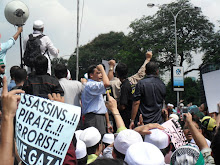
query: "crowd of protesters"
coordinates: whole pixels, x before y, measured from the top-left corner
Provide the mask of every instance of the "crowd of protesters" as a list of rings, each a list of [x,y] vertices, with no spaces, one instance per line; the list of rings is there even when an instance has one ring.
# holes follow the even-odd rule
[[[103,164],[110,165],[118,164],[139,165],[159,165],[170,164],[174,165],[213,164],[220,164],[220,158],[218,157],[220,150],[220,133],[219,129],[220,113],[210,113],[206,103],[198,106],[191,103],[184,107],[182,100],[176,108],[172,103],[167,103],[165,107],[166,99],[166,89],[164,84],[159,77],[159,69],[156,62],[151,61],[152,56],[152,52],[147,52],[145,61],[136,74],[129,77],[127,65],[120,62],[116,65],[115,60],[109,60],[109,69],[106,74],[105,69],[102,64],[89,66],[87,73],[88,77],[83,78],[79,81],[72,80],[65,65],[58,64],[54,69],[55,75],[51,75],[51,64],[49,54],[43,55],[49,49],[53,49],[57,57],[58,51],[51,43],[47,44],[48,37],[42,36],[41,39],[45,41],[41,46],[42,52],[34,58],[34,68],[23,69],[18,66],[13,66],[10,70],[11,82],[7,83],[6,77],[2,78],[1,111],[0,116],[1,120],[0,141],[0,165],[24,164],[17,154],[14,139],[14,119],[18,104],[21,98],[19,93],[25,93],[81,107],[81,118],[73,137],[64,161],[63,165],[84,165],[88,164],[95,165]],[[164,128],[161,124],[173,118],[180,123],[182,129],[187,140],[187,144],[175,149],[170,136],[164,132]],[[43,33],[44,26],[42,21],[35,21],[34,26],[34,34],[39,35]],[[4,61],[0,61],[0,71],[3,76],[5,66]],[[19,29],[19,33],[23,29]],[[183,113],[185,109],[187,112]]]

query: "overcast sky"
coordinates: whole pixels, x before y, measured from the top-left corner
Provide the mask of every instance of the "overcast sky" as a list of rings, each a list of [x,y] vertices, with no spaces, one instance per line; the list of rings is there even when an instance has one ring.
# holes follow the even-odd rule
[[[140,18],[144,15],[152,15],[159,9],[156,7],[152,8],[148,8],[146,3],[164,4],[172,2],[171,0],[84,0],[84,11],[81,28],[80,39],[80,45],[84,45],[102,33],[107,33],[111,31],[124,32],[126,35],[129,31],[128,25],[133,21]],[[25,38],[31,33],[34,20],[41,19],[45,24],[45,29],[44,33],[50,37],[54,44],[60,51],[60,56],[69,55],[75,50],[76,44],[76,28],[77,0],[22,0],[29,8],[30,15],[24,27],[23,38]],[[208,17],[210,21],[216,25],[216,30],[220,29],[217,20],[220,20],[220,9],[219,11],[220,4],[220,0],[192,0],[191,2],[196,6],[200,7],[204,15]],[[4,16],[4,9],[6,5],[11,0],[0,0],[0,25],[1,29],[0,32],[2,36],[0,42],[4,42],[16,32],[16,28],[7,21]],[[19,65],[20,63],[19,41],[17,41],[15,46],[7,52],[7,67],[9,72],[10,67],[14,65]],[[201,64],[201,55],[197,55],[195,59],[197,65]],[[81,16],[83,0],[80,0],[80,20]]]

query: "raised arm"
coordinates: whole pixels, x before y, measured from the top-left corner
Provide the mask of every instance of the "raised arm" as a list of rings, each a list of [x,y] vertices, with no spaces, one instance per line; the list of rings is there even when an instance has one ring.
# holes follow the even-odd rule
[[[17,31],[13,37],[15,41],[16,40],[17,40],[18,37],[23,30],[23,27],[18,27]]]
[[[107,93],[108,101],[106,102],[106,106],[112,113],[114,117],[116,123],[117,129],[124,127],[125,127],[124,121],[123,120],[117,108],[117,102],[114,98],[110,96],[108,90]]]
[[[195,126],[193,123],[192,119],[192,115],[189,113],[183,115],[187,116],[186,117],[186,121],[188,124],[189,129],[193,137],[193,138],[195,141],[197,145],[200,149],[201,150],[205,148],[209,148],[205,138],[199,131]]]
[[[137,73],[128,78],[130,82],[134,83],[132,84],[137,84],[139,80],[143,79],[146,73],[145,72],[145,67],[148,62],[150,62],[150,61],[152,57],[152,53],[153,52],[149,51],[147,52],[146,53],[146,61],[145,59],[144,63],[138,71]]]
[[[20,100],[20,96],[15,94],[22,93],[24,93],[24,91],[20,90],[13,90],[9,92],[8,93],[7,86],[7,81],[5,76],[3,79],[2,104],[2,116],[1,131],[0,150],[0,155],[1,165],[13,165],[14,163],[14,125],[13,123],[17,108],[17,105]]]
[[[109,64],[109,68],[108,77],[110,81],[114,78],[114,70],[115,64],[115,60],[111,60],[107,63]]]
[[[102,75],[103,83],[105,87],[105,88],[109,86],[110,84],[109,80],[104,69],[103,65],[99,64],[98,66],[97,64],[97,69],[100,70],[100,71]]]

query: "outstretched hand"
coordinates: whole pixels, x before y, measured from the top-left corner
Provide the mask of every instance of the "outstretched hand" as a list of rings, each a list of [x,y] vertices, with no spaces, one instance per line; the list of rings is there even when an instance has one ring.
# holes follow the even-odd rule
[[[151,131],[149,130],[157,128],[158,129],[162,130],[166,129],[159,124],[157,123],[151,123],[149,124],[143,125],[135,128],[134,130],[138,132],[142,135],[151,134]]]

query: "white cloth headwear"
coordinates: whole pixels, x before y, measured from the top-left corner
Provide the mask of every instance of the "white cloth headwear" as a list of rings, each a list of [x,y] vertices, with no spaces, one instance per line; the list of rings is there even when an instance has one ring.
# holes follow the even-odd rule
[[[106,135],[105,133],[102,140],[104,143],[111,144],[114,142],[114,134],[108,133]]]
[[[83,158],[87,155],[86,144],[82,141],[81,140],[77,140],[75,154],[76,154],[76,158],[78,159],[82,159]]]
[[[43,21],[39,20],[35,20],[37,21],[34,21],[33,27],[37,29],[41,29],[45,26],[44,25]]]
[[[178,122],[179,118],[178,115],[175,114],[171,114],[169,117],[169,118],[173,118],[177,120]]]
[[[79,139],[83,141],[86,145],[87,149],[89,147],[91,147],[97,144],[101,139],[101,135],[97,128],[93,127],[88,127],[90,128],[86,128],[85,131],[84,129],[79,138]]]
[[[135,143],[139,142],[143,142],[143,140],[141,136],[138,132],[137,132],[133,130],[127,129],[122,131],[117,135],[117,136],[114,142],[114,146],[117,151],[123,154],[125,154],[127,150],[129,147],[130,146]]]
[[[79,130],[75,131],[75,136],[77,140],[78,140],[80,136],[83,131],[84,130]]]
[[[129,147],[126,153],[124,161],[128,163],[128,165],[163,165],[165,164],[164,159],[164,157],[162,153],[157,147],[152,144],[145,142],[141,142],[133,144]]]
[[[146,135],[145,136],[144,142],[146,142],[150,143],[154,145],[160,149],[162,149],[166,148],[169,144],[170,140],[169,141],[169,136],[164,132],[162,130],[156,129],[151,129],[150,131],[153,133]]]

